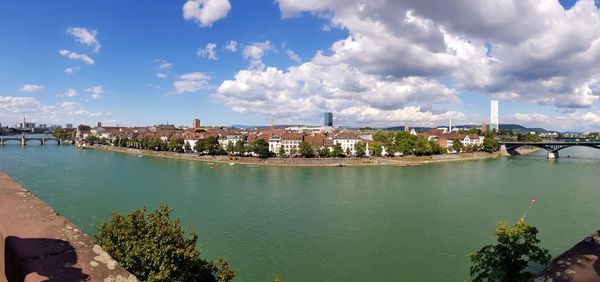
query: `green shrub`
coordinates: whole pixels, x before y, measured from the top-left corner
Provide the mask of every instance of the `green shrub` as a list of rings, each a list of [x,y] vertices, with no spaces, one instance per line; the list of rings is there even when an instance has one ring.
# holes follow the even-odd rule
[[[153,212],[149,212],[145,209],[139,209],[127,215],[113,213],[110,222],[101,221],[98,225],[96,239],[97,243],[123,267],[143,281],[229,281],[236,275],[230,268],[227,261],[222,258],[218,258],[216,263],[200,258],[200,251],[196,246],[197,236],[191,226],[187,238],[185,230],[181,227],[179,218],[171,220],[170,215],[171,211],[166,205],[163,204]]]

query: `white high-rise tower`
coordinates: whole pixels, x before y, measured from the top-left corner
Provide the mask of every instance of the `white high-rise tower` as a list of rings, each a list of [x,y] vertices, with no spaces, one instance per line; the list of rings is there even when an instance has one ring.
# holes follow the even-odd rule
[[[494,130],[495,128],[496,132],[499,128],[498,108],[498,101],[496,100],[491,100],[490,107],[490,131]]]

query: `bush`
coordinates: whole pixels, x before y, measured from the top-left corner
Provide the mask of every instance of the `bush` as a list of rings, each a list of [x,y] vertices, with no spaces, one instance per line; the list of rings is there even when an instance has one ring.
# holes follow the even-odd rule
[[[171,220],[170,215],[171,211],[166,205],[162,205],[153,212],[149,212],[145,209],[139,209],[127,215],[113,214],[110,222],[101,221],[98,225],[96,239],[97,243],[122,266],[142,281],[230,281],[236,275],[230,268],[227,261],[222,258],[218,258],[216,263],[200,258],[200,250],[196,247],[197,237],[191,226],[187,238],[184,230],[181,226],[179,218]]]
[[[470,255],[471,260],[474,264],[470,269],[470,274],[474,277],[473,281],[525,281],[530,278],[532,274],[524,271],[530,262],[534,262],[545,265],[550,261],[549,251],[538,246],[540,241],[537,237],[538,230],[521,219],[521,220],[511,227],[508,226],[506,222],[500,222],[495,231],[498,243],[495,245],[487,245],[477,252]]]

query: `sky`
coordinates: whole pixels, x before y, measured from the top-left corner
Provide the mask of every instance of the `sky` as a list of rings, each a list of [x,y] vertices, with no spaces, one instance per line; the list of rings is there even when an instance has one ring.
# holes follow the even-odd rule
[[[322,124],[324,112],[333,112],[335,124],[341,126],[434,126],[447,124],[451,117],[453,124],[480,124],[489,122],[490,99],[498,99],[500,106],[500,122],[564,131],[569,130],[587,131],[600,130],[600,2],[592,0],[568,1],[544,0],[447,0],[361,0],[218,0],[144,1],[61,1],[1,1],[0,6],[0,124],[12,126],[23,120],[48,124],[96,124],[132,126],[167,123],[189,126],[195,117],[208,125]]]

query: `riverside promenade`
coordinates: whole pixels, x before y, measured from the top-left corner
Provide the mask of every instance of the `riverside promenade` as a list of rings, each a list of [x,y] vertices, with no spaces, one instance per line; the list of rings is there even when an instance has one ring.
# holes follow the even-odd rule
[[[24,281],[28,282],[41,281],[138,281],[135,277],[122,268],[87,235],[82,232],[74,225],[5,174],[0,171],[0,282],[9,281]]]

